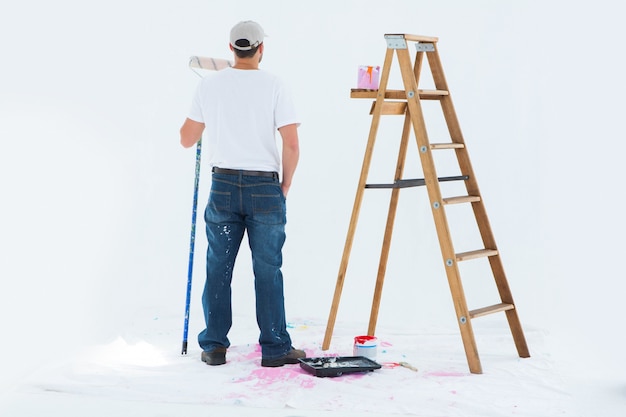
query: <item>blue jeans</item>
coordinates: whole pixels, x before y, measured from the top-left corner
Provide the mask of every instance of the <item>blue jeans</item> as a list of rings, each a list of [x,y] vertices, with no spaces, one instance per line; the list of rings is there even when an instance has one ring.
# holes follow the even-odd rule
[[[232,324],[231,285],[234,263],[246,230],[252,257],[256,300],[256,317],[260,332],[259,340],[263,358],[274,359],[287,353],[291,348],[291,338],[287,331],[284,304],[282,265],[282,248],[285,240],[286,204],[278,178],[213,173],[211,189],[205,213],[206,230],[208,245],[206,260],[206,281],[202,298],[206,327],[198,336],[200,347],[205,351],[211,351],[218,347],[230,347],[230,342],[227,336]]]

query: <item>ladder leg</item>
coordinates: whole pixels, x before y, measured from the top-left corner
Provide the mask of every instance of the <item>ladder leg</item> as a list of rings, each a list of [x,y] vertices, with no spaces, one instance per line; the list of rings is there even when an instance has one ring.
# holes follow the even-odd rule
[[[455,153],[462,173],[470,177],[465,183],[468,195],[479,196],[479,201],[472,203],[472,208],[483,243],[485,248],[497,250],[496,242],[490,224],[485,207],[472,166],[466,146],[456,149]],[[502,302],[515,306],[512,294],[506,276],[500,255],[489,257],[490,266]],[[440,101],[444,117],[446,121],[452,142],[459,143],[465,143],[451,97],[449,94]],[[516,309],[506,310],[506,316],[518,353],[520,357],[531,357]],[[439,55],[435,45],[435,50],[427,53],[428,59],[436,89],[449,90]]]
[[[529,349],[525,338],[521,323],[518,316],[516,308],[505,311],[511,333],[519,356],[523,358],[527,358],[530,357]],[[490,264],[502,302],[508,304],[515,305],[512,294],[506,278],[504,274],[504,270],[500,256],[498,255],[489,259]]]
[[[390,246],[392,233],[399,196],[399,189],[393,189],[390,204],[380,261],[369,324],[368,329],[368,335],[374,335],[382,296],[382,290]],[[394,180],[400,180],[403,174],[411,126],[410,112],[406,108],[405,118]],[[419,80],[423,62],[424,52],[417,51],[415,58],[415,62],[413,72],[416,80]]]
[[[393,50],[388,49],[385,58],[377,102],[373,115],[368,140],[353,208],[348,232],[345,243],[341,262],[326,330],[322,346],[322,350],[326,350],[329,348],[333,332],[347,268],[359,215],[364,191],[371,162],[372,155],[379,124],[386,87],[393,57]]]
[[[392,235],[400,192],[400,188],[393,188],[392,190],[388,214],[383,241],[379,266],[372,305],[368,330],[368,335],[374,336],[375,332],[382,294],[382,290],[385,276]],[[398,157],[395,173],[394,180],[398,180],[402,178],[405,164],[411,125],[410,115],[407,111],[405,118]]]
[[[363,164],[358,188],[356,194],[348,230],[343,252],[332,303],[326,330],[322,346],[322,350],[326,350],[329,348],[334,327],[336,320],[338,309],[346,273],[359,215],[368,172],[376,133],[374,131],[376,127],[373,122]]]
[[[405,89],[407,93],[407,102],[418,147],[430,203],[450,289],[469,367],[472,373],[482,373],[482,370],[466,300],[461,281],[457,261],[445,212],[437,175],[417,91],[417,82],[411,69],[409,52],[404,49],[397,49],[397,53]],[[412,91],[413,95],[409,96]]]

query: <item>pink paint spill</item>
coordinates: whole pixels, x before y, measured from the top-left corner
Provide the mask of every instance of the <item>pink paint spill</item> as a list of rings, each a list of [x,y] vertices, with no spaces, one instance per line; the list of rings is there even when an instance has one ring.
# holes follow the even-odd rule
[[[250,353],[244,356],[245,360],[252,360],[256,359],[261,358],[261,347],[259,344],[255,344],[255,349]]]
[[[239,379],[233,382],[239,383],[244,382],[255,381],[254,387],[265,387],[283,382],[296,383],[303,388],[312,388],[316,385],[315,380],[301,371],[299,367],[295,367],[285,366],[287,367],[271,368],[259,368],[254,370],[246,377]]]

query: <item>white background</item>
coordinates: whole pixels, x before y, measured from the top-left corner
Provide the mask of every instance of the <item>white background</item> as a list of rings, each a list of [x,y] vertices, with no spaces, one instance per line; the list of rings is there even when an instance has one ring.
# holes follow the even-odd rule
[[[288,315],[327,318],[369,129],[369,100],[350,100],[358,65],[383,65],[386,32],[436,36],[447,79],[523,324],[548,330],[555,354],[573,358],[590,377],[624,379],[623,294],[623,163],[624,32],[615,2],[549,1],[343,1],[339,2],[235,1],[121,1],[95,2],[34,0],[0,6],[1,67],[0,86],[0,317],[2,328],[0,388],[7,389],[44,362],[73,354],[84,346],[110,342],[137,311],[180,312],[181,332],[184,310],[195,152],[179,145],[178,130],[186,115],[198,78],[186,66],[191,54],[229,57],[228,31],[238,20],[257,19],[268,33],[263,68],[281,75],[291,85],[301,117],[301,160],[288,201],[288,233],[284,267]],[[402,191],[378,326],[454,326],[454,314],[424,189]],[[388,201],[386,191],[370,191],[365,198],[339,313],[341,319],[367,321]],[[400,134],[399,121],[382,124],[370,177],[383,183],[391,178]],[[203,277],[203,208],[209,183],[208,170],[203,166],[189,343],[201,328],[200,293]],[[233,292],[235,312],[254,321],[251,271],[244,243],[236,272]],[[491,282],[478,273],[469,272],[475,299],[489,299]],[[420,176],[417,149],[410,148],[407,176]]]

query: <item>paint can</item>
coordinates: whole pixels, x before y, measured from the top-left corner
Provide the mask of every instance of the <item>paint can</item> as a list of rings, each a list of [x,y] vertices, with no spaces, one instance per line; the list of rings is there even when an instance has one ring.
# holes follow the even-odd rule
[[[357,89],[364,89],[379,90],[379,82],[380,66],[369,66],[359,65],[358,70]]]
[[[369,336],[365,335],[363,336],[357,336],[354,338],[353,353],[354,356],[364,356],[375,361],[377,353],[378,339],[374,336]]]

